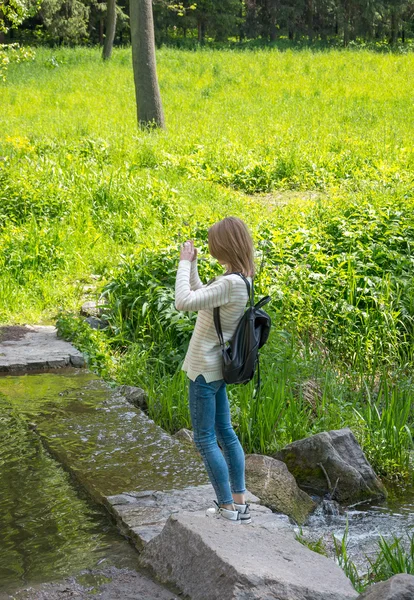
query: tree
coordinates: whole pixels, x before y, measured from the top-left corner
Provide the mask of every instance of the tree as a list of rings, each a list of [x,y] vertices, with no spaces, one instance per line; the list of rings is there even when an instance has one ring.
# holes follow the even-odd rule
[[[165,125],[156,69],[155,46],[152,5],[151,0],[130,0],[130,17],[132,52],[138,122],[140,127],[164,127]]]
[[[116,0],[107,0],[106,28],[105,33],[105,37],[103,51],[103,59],[107,60],[111,57],[116,28],[116,21],[117,15],[116,4]]]
[[[73,44],[77,44],[87,40],[88,32],[89,7],[84,4],[81,0],[42,0],[40,15],[47,31],[60,42],[64,42]]]
[[[4,43],[4,35],[11,29],[16,28],[29,16],[35,14],[39,7],[38,1],[30,0],[0,0],[0,43]]]

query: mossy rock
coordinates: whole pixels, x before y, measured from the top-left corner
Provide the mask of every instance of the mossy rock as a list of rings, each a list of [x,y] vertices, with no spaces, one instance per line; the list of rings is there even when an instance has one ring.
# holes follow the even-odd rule
[[[303,524],[308,516],[317,506],[310,497],[305,492],[300,489],[284,463],[271,457],[254,454],[246,456],[246,476],[247,486],[251,492],[259,497],[262,503],[273,510],[287,515],[299,524]]]
[[[302,490],[321,496],[330,494],[332,498],[343,504],[349,504],[362,501],[385,498],[387,494],[382,483],[373,470],[350,429],[346,428],[322,433],[291,443],[274,456],[284,462]]]

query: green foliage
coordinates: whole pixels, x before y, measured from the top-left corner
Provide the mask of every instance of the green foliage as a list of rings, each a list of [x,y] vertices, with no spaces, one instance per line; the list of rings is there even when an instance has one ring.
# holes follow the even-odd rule
[[[362,360],[362,367],[372,367],[377,360],[391,364],[412,360],[413,299],[411,246],[414,240],[413,207],[410,200],[398,200],[379,194],[374,199],[366,198],[365,193],[356,193],[356,199],[321,201],[308,208],[304,218],[295,221],[284,236],[276,229],[267,228],[268,261],[278,266],[278,272],[271,277],[278,288],[278,304],[285,320],[295,320],[301,330],[312,328],[314,332],[322,332],[324,340],[335,354],[346,358],[356,366]]]
[[[332,537],[334,544],[335,557],[339,565],[343,570],[345,574],[350,580],[354,588],[358,593],[362,593],[366,587],[361,576],[359,574],[355,565],[348,555],[348,538],[349,530],[347,521],[345,532],[340,542],[333,534]]]
[[[233,422],[247,451],[269,453],[291,441],[322,430],[350,426],[380,474],[392,478],[412,476],[409,461],[413,423],[412,394],[414,288],[412,278],[413,217],[414,115],[409,77],[413,67],[413,55],[379,55],[371,52],[327,51],[183,52],[164,48],[158,55],[160,82],[167,111],[167,132],[137,132],[129,49],[115,51],[111,64],[101,64],[99,49],[38,48],[35,61],[11,65],[0,96],[0,318],[4,323],[52,321],[59,311],[59,329],[89,355],[90,365],[110,380],[143,386],[149,393],[151,415],[171,432],[189,424],[186,379],[179,370],[196,316],[175,311],[173,297],[179,242],[192,237],[200,251],[200,275],[205,282],[217,273],[218,265],[207,256],[207,228],[216,220],[230,214],[242,217],[249,225],[256,241],[258,268],[257,294],[271,293],[274,330],[262,356],[263,386],[259,400],[252,400],[252,385],[230,389]],[[91,284],[99,280],[98,293],[107,298],[109,329],[94,332],[72,313],[79,309]],[[382,86],[375,85],[381,72]]]
[[[57,315],[56,325],[59,336],[76,343],[77,347],[82,351],[91,370],[101,373],[104,378],[111,379],[113,375],[115,367],[116,359],[110,355],[110,345],[103,331],[95,330],[88,325],[85,320],[77,316],[67,312],[62,312]]]
[[[42,0],[40,14],[46,29],[53,38],[63,40],[67,43],[74,44],[87,41],[88,37],[88,19],[90,10],[89,6],[80,0]]]
[[[2,236],[0,242],[0,267],[3,273],[12,275],[16,282],[22,285],[29,284],[32,277],[39,277],[51,271],[63,271],[67,265],[63,247],[62,238],[58,230],[51,228],[47,225],[39,225],[33,217],[25,231],[11,225]]]
[[[314,552],[315,552],[324,556],[328,556],[327,550],[324,542],[322,537],[316,540],[310,540],[306,538],[303,534],[302,528],[300,526],[298,531],[295,535],[295,539],[303,545],[307,547]]]
[[[354,563],[350,558],[348,554],[348,541],[349,531],[347,522],[344,534],[340,541],[333,534],[335,556],[339,565],[343,570],[357,592],[362,593],[370,584],[389,579],[396,574],[405,573],[414,575],[414,534],[407,534],[407,542],[404,538],[394,536],[392,541],[387,540],[381,535],[378,543],[379,549],[375,559],[368,559],[370,565],[367,574],[360,575]],[[307,540],[297,539],[307,545]]]
[[[8,67],[10,63],[21,63],[19,62],[34,60],[35,58],[35,53],[32,49],[20,47],[18,43],[11,43],[9,44],[0,44],[0,80],[5,81],[6,79]],[[0,13],[1,16],[1,10]],[[0,29],[1,32],[1,26]]]
[[[408,544],[406,544],[404,538],[394,537],[392,541],[388,541],[381,536],[378,543],[380,550],[375,560],[370,560],[370,571],[368,577],[370,581],[377,581],[386,580],[396,574],[403,573],[414,575],[414,533],[407,534]]]
[[[281,49],[314,47],[318,50],[341,46],[357,49],[406,52],[411,49],[414,35],[413,0],[386,2],[375,0],[371,2],[346,4],[342,1],[313,0],[311,7],[301,0],[276,3],[269,0],[223,0],[219,3],[209,0],[181,0],[154,0],[153,4],[156,40],[159,45],[165,43],[193,49],[203,46],[254,48],[268,46],[275,46]],[[54,44],[59,43],[71,43],[78,38],[90,44],[102,43],[103,35],[102,24],[106,11],[105,3],[94,0],[67,0],[63,5],[61,0],[45,0],[38,2],[31,0],[3,0],[0,16],[0,31],[19,26],[19,34],[21,38]],[[129,3],[125,0],[119,0],[117,8],[118,18],[116,43],[121,45],[129,40],[128,14]],[[36,16],[32,21],[25,20],[29,16]],[[39,25],[39,16],[43,23]]]
[[[380,383],[378,392],[374,401],[368,388],[366,386],[366,398],[361,404],[360,409],[354,409],[364,427],[365,437],[363,444],[369,460],[375,467],[379,474],[391,476],[395,473],[397,476],[402,473],[408,475],[410,468],[410,454],[414,449],[414,445],[412,433],[412,418],[414,403],[412,390],[391,386],[388,380],[384,377]]]
[[[4,0],[0,8],[0,33],[3,32],[7,33],[11,28],[16,29],[27,17],[35,15],[40,5],[39,0]]]

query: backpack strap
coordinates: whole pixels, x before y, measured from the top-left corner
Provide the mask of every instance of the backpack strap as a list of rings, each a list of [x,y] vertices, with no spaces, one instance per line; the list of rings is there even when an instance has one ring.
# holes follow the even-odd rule
[[[252,279],[252,284],[250,284],[250,283],[243,273],[239,272],[230,272],[232,273],[227,273],[222,276],[226,276],[234,274],[240,276],[246,284],[250,306],[253,307],[254,305],[254,279]]]
[[[220,316],[219,307],[215,307],[213,310],[213,314],[214,322],[217,334],[219,339],[220,345],[223,349],[224,347],[224,341],[221,324]]]
[[[213,310],[214,323],[221,347],[224,348],[224,341],[221,324],[219,307],[215,307]],[[253,279],[251,285],[247,278],[240,272],[234,272],[232,273],[227,273],[222,276],[226,276],[235,274],[241,277],[246,284],[250,306],[253,307],[254,305],[254,292]]]

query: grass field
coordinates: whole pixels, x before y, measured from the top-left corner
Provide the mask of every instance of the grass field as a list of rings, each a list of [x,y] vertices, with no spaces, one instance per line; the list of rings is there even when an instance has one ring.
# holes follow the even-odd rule
[[[272,293],[273,336],[263,356],[264,385],[260,402],[252,401],[250,386],[231,390],[233,418],[247,451],[269,452],[291,440],[328,428],[351,425],[380,474],[392,478],[410,477],[414,391],[412,386],[414,303],[413,263],[414,227],[414,55],[377,54],[367,51],[183,51],[163,48],[157,55],[160,84],[168,130],[148,133],[137,131],[130,49],[117,49],[110,63],[102,64],[99,49],[37,49],[35,60],[10,66],[6,82],[0,84],[0,319],[2,323],[51,322],[59,315],[60,329],[90,355],[91,364],[110,380],[142,385],[149,391],[151,415],[170,431],[189,423],[184,378],[179,369],[195,317],[175,312],[172,290],[180,240],[193,236],[202,253],[200,268],[206,278],[218,269],[206,253],[206,231],[211,222],[230,214],[243,217],[252,229],[258,250],[258,292]],[[77,311],[85,297],[104,290],[108,301],[109,330],[93,332],[68,312]]]

